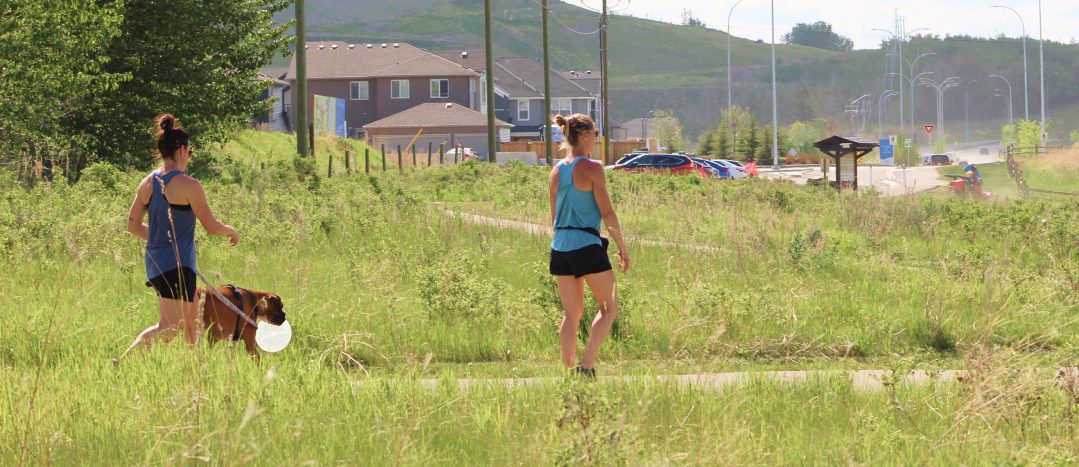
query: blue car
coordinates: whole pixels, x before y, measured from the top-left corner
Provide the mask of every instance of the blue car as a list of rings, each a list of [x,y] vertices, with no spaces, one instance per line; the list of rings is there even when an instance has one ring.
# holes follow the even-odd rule
[[[705,166],[716,178],[725,179],[731,179],[731,174],[730,169],[726,166],[715,161],[697,158],[693,158],[693,161]]]

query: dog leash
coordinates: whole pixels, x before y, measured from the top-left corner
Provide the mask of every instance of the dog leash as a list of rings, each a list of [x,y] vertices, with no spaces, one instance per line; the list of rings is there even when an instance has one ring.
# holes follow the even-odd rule
[[[240,317],[253,326],[258,327],[257,323],[252,319],[247,316],[233,304],[230,300],[226,299],[222,293],[199,271],[195,269],[197,275],[201,279],[220,301],[224,302],[228,308],[235,312]]]

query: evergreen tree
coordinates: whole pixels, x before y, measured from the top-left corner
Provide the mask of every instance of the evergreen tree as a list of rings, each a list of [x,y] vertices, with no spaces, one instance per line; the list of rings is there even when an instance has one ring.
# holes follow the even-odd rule
[[[773,127],[769,123],[759,132],[758,151],[756,152],[757,160],[763,163],[772,163],[772,157]],[[779,160],[783,160],[786,156],[789,150],[793,147],[787,134],[781,130],[778,134],[778,152]]]
[[[714,155],[722,159],[729,159],[732,148],[729,129],[720,127],[715,132]]]
[[[711,131],[707,131],[702,136],[698,144],[697,154],[701,157],[710,157],[715,151],[715,134]]]

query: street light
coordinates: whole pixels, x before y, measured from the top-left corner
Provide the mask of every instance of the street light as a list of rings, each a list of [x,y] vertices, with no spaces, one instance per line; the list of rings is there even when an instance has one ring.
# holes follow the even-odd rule
[[[1009,124],[1014,123],[1013,116],[1012,97],[1010,94],[1006,95],[1004,93],[1001,89],[994,89],[994,97],[1003,97],[1007,99],[1007,105],[1009,116]]]
[[[902,63],[904,62],[902,48],[903,42],[911,35],[916,32],[930,29],[928,28],[919,28],[906,32],[902,32],[898,35],[894,32],[878,28],[874,28],[875,31],[881,31],[890,34],[894,40],[897,40],[900,63],[900,70],[899,77],[903,77]],[[904,133],[905,119],[901,117],[905,114],[903,94],[903,84],[901,79],[899,88],[900,108],[900,134]],[[905,17],[901,23],[905,25]],[[913,112],[912,114],[912,127],[913,125]],[[913,93],[913,83],[911,89]],[[922,58],[924,54],[917,59]],[[913,75],[913,67],[911,73]],[[915,63],[918,62],[916,58]]]
[[[969,110],[969,94],[970,86],[965,86],[964,94],[965,112],[965,136],[968,141],[970,140]],[[976,80],[972,80],[971,84],[976,84],[979,82]]]
[[[772,145],[773,159],[773,170],[779,171],[778,156],[778,110],[777,99],[776,70],[775,37],[775,13],[774,0],[771,3],[772,41],[771,48],[772,70],[772,89],[773,111],[773,141]]]
[[[1012,109],[1012,85],[1008,79],[1000,75],[993,74],[989,76],[992,78],[998,78],[1002,80],[1007,84],[1008,88],[1008,93],[1007,97],[1009,102],[1009,124],[1013,124],[1015,123],[1011,109]]]
[[[1029,111],[1028,78],[1027,49],[1025,23],[1021,15],[1017,11],[1010,7],[1001,5],[993,5],[992,8],[1002,8],[1010,10],[1019,18],[1021,25],[1023,37],[1023,55],[1024,77],[1024,84],[1023,88],[1024,92],[1024,101],[1025,119],[1030,120]]]
[[[938,55],[934,52],[920,54],[913,62],[908,64],[910,71],[908,74],[908,79],[910,82],[910,102],[911,106],[910,113],[910,126],[912,145],[917,135],[915,120],[916,116],[915,111],[915,89],[914,82],[924,74],[933,72],[922,73],[912,77],[915,72],[915,68],[919,60],[925,57]]]
[[[1041,97],[1041,126],[1042,136],[1041,140],[1044,146],[1047,142],[1046,113],[1046,99],[1044,61],[1044,46],[1042,18],[1042,1],[1039,0],[1038,4],[1039,12],[1039,43],[1040,65]]]
[[[943,99],[946,91],[951,88],[959,86],[959,77],[951,77],[941,82],[928,78],[922,78],[919,83],[924,86],[934,88],[937,92],[937,129],[941,138],[945,137],[943,127]],[[945,151],[947,148],[947,143],[945,139]]]
[[[727,108],[728,112],[732,106],[732,80],[731,57],[731,17],[735,8],[744,0],[738,0],[731,8],[728,16],[727,31],[727,58],[728,84],[727,88],[728,94],[728,104]]]
[[[866,98],[871,96],[871,94],[866,94],[852,101],[848,106],[846,112],[851,114],[851,132],[850,136],[857,136],[857,132],[855,129],[855,120],[858,115],[862,113],[862,111],[859,107],[859,103]]]
[[[880,97],[878,105],[878,140],[883,139],[883,110],[884,110],[888,100],[892,97],[898,94],[893,90],[886,90]]]

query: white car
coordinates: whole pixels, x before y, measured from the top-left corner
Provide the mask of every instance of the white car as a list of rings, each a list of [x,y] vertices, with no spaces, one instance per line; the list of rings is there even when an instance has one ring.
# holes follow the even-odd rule
[[[471,159],[483,160],[475,152],[472,148],[453,148],[445,152],[445,158],[448,160],[457,160],[461,162]]]
[[[731,178],[736,180],[746,178],[748,174],[745,167],[742,163],[736,161],[730,160],[714,160],[717,162],[722,164],[730,169]]]

